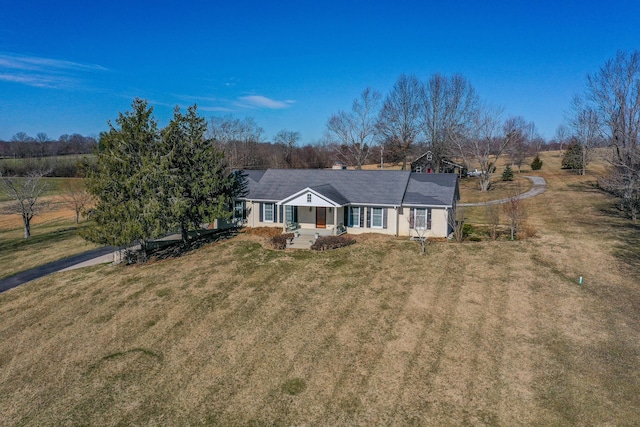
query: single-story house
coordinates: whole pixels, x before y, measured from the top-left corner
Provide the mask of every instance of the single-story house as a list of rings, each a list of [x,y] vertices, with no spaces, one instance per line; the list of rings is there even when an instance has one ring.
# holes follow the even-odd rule
[[[294,225],[301,228],[328,231],[338,234],[343,231],[354,234],[373,232],[399,236],[446,237],[450,232],[449,218],[454,215],[456,203],[459,199],[458,177],[454,174],[421,174],[408,171],[380,171],[312,169],[245,170],[248,193],[234,202],[234,220],[250,227],[274,226],[286,229]]]

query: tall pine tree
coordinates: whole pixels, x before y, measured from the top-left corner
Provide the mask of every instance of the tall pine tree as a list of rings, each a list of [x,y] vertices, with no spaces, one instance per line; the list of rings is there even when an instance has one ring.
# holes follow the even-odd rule
[[[88,189],[97,201],[93,213],[94,224],[84,236],[91,241],[118,246],[128,246],[137,242],[141,244],[144,251],[147,240],[154,239],[179,230],[185,243],[189,240],[189,231],[199,228],[202,223],[231,216],[231,202],[235,196],[242,195],[245,181],[242,173],[229,173],[224,160],[224,154],[205,138],[206,120],[198,116],[196,105],[190,107],[184,116],[176,106],[173,118],[166,128],[160,132],[152,113],[153,109],[146,101],[136,98],[133,102],[131,112],[121,113],[116,121],[118,128],[109,123],[110,130],[101,135],[96,170],[89,175]]]
[[[153,117],[153,108],[148,106],[147,101],[136,98],[133,102],[131,111],[120,114],[116,120],[117,128],[109,121],[109,131],[102,133],[100,138],[96,169],[90,172],[87,186],[89,191],[95,198],[96,204],[92,211],[93,225],[85,234],[86,238],[97,243],[119,246],[127,246],[139,241],[144,247],[145,240],[161,236],[165,228],[157,222],[156,214],[160,209],[156,192],[158,187],[157,182],[159,173],[154,167],[154,156],[160,148],[160,139],[156,121]]]
[[[179,107],[175,107],[173,119],[163,131],[163,155],[161,161],[161,168],[165,174],[162,183],[164,196],[168,198],[167,204],[170,208],[166,210],[166,223],[181,231],[183,241],[186,243],[189,239],[188,231],[196,229],[203,223],[211,222],[217,219],[229,219],[232,213],[231,204],[234,197],[241,195],[244,183],[242,174],[230,174],[224,159],[224,153],[204,137],[207,127],[206,120],[197,114],[197,109],[195,105],[188,108],[186,115],[181,114]]]

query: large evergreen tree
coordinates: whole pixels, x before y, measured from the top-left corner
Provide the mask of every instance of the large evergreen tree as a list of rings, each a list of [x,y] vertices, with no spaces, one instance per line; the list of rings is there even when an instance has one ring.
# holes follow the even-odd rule
[[[228,219],[231,214],[230,206],[233,198],[243,192],[244,179],[241,174],[230,174],[224,159],[224,153],[204,137],[208,126],[206,120],[197,114],[197,106],[188,107],[187,114],[183,115],[178,107],[174,110],[174,115],[169,125],[163,131],[162,139],[163,153],[161,160],[161,169],[164,175],[162,195],[166,198],[165,204],[170,208],[165,210],[165,221],[170,227],[181,229],[183,242],[188,242],[188,231],[198,228],[202,223],[211,222],[216,219]]]
[[[159,237],[166,230],[157,220],[157,214],[160,210],[160,204],[156,192],[158,188],[159,171],[154,167],[154,158],[160,150],[160,141],[157,123],[152,114],[153,108],[148,106],[147,101],[136,98],[132,105],[132,111],[121,113],[116,120],[117,128],[109,121],[109,131],[101,133],[96,169],[89,174],[88,189],[95,199],[96,204],[92,211],[93,225],[84,236],[94,242],[119,246],[126,246],[140,241],[144,249],[144,242],[148,239]]]
[[[230,174],[224,161],[224,154],[205,139],[206,121],[197,115],[196,106],[190,107],[184,116],[177,107],[169,125],[160,132],[147,101],[135,98],[131,111],[120,115],[116,121],[117,128],[109,123],[110,130],[101,135],[96,169],[89,177],[88,189],[97,201],[92,215],[95,222],[85,237],[95,242],[125,247],[139,241],[144,251],[146,242],[180,229],[184,242],[188,241],[188,231],[198,228],[203,222],[210,222],[217,218],[226,218],[231,215],[230,202],[234,196],[241,194],[244,182],[241,174]]]

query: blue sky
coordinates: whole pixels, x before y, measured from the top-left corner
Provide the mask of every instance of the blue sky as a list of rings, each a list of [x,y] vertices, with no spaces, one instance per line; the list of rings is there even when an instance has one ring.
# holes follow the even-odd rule
[[[352,101],[368,86],[385,94],[401,73],[414,74],[425,81],[433,73],[465,75],[487,102],[504,107],[504,116],[519,115],[535,123],[543,137],[552,138],[574,95],[583,91],[586,75],[594,72],[618,50],[631,51],[640,48],[640,1],[442,1],[239,1],[64,1],[0,0],[0,139],[8,139],[21,130],[33,136],[42,131],[55,138],[66,132],[97,136],[122,111],[128,110],[135,96],[149,100],[161,125],[167,125],[175,105],[183,107],[197,103],[202,116],[233,114],[237,118],[254,117],[270,140],[281,128],[300,132],[304,144],[320,140],[328,117],[341,109],[349,109]]]

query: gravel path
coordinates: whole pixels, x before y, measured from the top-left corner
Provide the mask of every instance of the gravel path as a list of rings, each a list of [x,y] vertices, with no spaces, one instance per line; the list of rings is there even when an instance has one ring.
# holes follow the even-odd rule
[[[542,193],[546,190],[546,182],[544,178],[536,176],[524,176],[532,181],[533,185],[532,189],[520,195],[519,199],[524,199],[533,197]],[[509,198],[499,199],[485,202],[471,203],[460,203],[456,206],[468,207],[477,206],[484,206],[489,205],[502,204],[508,202]]]

